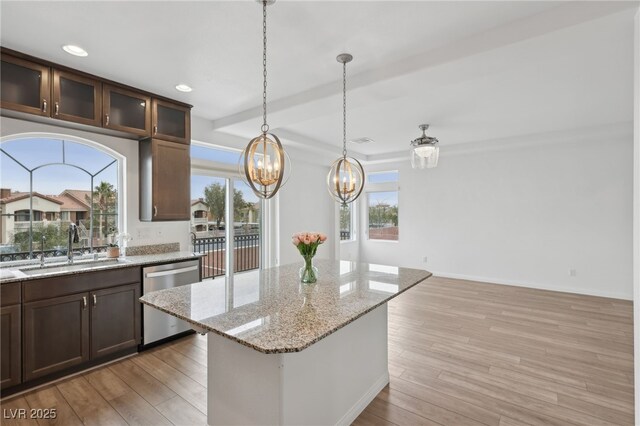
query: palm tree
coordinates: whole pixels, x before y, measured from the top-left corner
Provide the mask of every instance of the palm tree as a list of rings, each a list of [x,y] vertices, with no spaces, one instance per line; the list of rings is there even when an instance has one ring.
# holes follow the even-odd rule
[[[93,196],[94,200],[94,205],[97,205],[99,212],[99,237],[102,241],[103,237],[103,225],[104,213],[108,211],[110,203],[113,205],[115,201],[116,195],[116,191],[111,183],[101,181],[99,185],[94,188]]]

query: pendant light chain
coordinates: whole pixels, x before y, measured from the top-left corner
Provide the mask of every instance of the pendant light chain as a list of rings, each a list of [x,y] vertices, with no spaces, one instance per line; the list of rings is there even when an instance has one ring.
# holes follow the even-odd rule
[[[343,156],[345,159],[347,155],[346,142],[346,61],[343,64]]]
[[[263,124],[261,129],[264,134],[270,129],[267,123],[267,1],[263,0]]]

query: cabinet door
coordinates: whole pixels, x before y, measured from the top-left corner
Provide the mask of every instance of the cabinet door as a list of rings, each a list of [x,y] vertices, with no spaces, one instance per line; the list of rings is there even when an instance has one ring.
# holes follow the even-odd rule
[[[152,137],[179,143],[190,144],[190,110],[189,108],[156,99],[152,99],[152,118],[153,124]]]
[[[140,136],[150,136],[151,132],[151,98],[143,94],[110,85],[105,84],[103,88],[103,114],[102,127],[123,131]]]
[[[135,283],[92,292],[90,296],[91,300],[91,358],[93,359],[128,348],[137,346],[140,342],[141,330],[141,313],[139,300],[141,283]]]
[[[71,367],[89,360],[89,318],[88,293],[83,293],[23,304],[24,371],[24,381],[29,380]]]
[[[4,389],[21,383],[21,318],[20,305],[13,305],[0,308],[0,361],[1,365],[0,384],[0,388]]]
[[[67,72],[54,69],[52,91],[53,106],[52,117],[60,119],[95,126],[101,126],[102,90],[102,85],[99,81],[77,75]]]
[[[2,55],[1,59],[0,92],[0,108],[7,109],[44,116],[50,116],[50,70],[48,67],[17,58],[7,55]]]
[[[186,145],[153,139],[152,144],[152,185],[153,221],[172,220],[190,220],[190,147]]]

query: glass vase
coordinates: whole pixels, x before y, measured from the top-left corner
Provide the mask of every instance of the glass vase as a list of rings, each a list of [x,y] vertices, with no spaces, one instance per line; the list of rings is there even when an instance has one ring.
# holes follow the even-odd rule
[[[313,256],[309,255],[310,256],[303,256],[304,260],[304,265],[299,271],[300,281],[303,283],[313,283],[317,282],[318,269],[313,266],[312,262]]]

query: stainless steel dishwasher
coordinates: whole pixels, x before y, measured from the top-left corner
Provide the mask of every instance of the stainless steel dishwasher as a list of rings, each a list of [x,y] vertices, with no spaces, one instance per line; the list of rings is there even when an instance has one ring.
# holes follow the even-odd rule
[[[200,260],[198,259],[143,268],[143,294],[159,290],[195,283],[200,281]],[[188,323],[149,306],[143,304],[143,347],[191,329]]]

